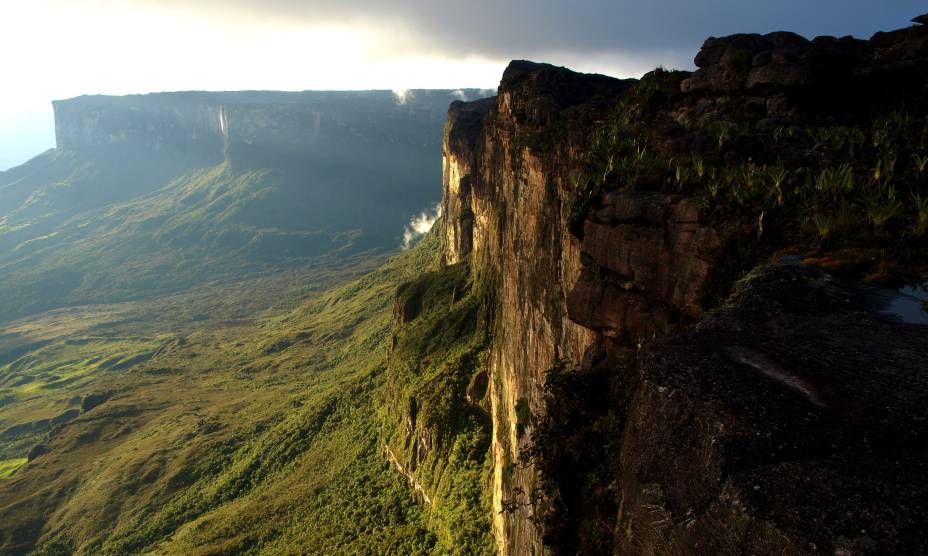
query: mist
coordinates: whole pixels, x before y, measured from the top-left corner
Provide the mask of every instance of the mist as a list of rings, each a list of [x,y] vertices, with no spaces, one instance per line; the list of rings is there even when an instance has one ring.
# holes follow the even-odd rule
[[[404,251],[410,249],[419,239],[430,231],[434,224],[441,217],[441,205],[437,203],[434,207],[426,209],[411,218],[409,222],[404,228],[403,241],[401,247]]]

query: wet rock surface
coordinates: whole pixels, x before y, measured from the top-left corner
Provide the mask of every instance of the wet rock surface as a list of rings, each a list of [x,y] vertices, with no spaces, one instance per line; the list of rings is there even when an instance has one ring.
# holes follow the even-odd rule
[[[928,345],[924,340],[928,327],[910,324],[866,310],[864,286],[841,282],[818,270],[795,265],[775,265],[756,272],[740,284],[728,305],[709,316],[695,330],[652,341],[641,355],[641,383],[628,414],[619,472],[627,540],[616,544],[629,555],[659,546],[686,553],[831,554],[925,553],[928,538],[922,526],[928,515]]]

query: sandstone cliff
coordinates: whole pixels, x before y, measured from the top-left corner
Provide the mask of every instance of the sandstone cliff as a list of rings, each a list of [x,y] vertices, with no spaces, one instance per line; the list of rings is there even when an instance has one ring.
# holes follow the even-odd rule
[[[439,201],[440,164],[436,161],[448,104],[459,97],[477,98],[481,91],[413,90],[400,102],[392,91],[268,92],[180,92],[119,97],[89,96],[54,102],[58,147],[0,175],[0,277],[6,289],[0,300],[0,320],[66,305],[121,301],[175,292],[205,282],[315,264],[323,258],[341,258],[372,250],[394,250],[404,241],[404,228],[412,218]]]
[[[697,57],[695,73],[657,71],[634,83],[521,61],[506,69],[496,99],[452,104],[445,129],[442,235],[444,264],[471,260],[474,280],[483,285],[492,331],[487,362],[488,408],[492,421],[492,529],[500,554],[585,553],[868,553],[925,550],[928,540],[916,524],[926,519],[924,427],[928,391],[923,308],[904,318],[872,302],[875,296],[893,300],[893,290],[861,285],[860,278],[896,287],[925,273],[925,210],[900,201],[902,189],[918,203],[928,192],[924,175],[928,81],[928,27],[914,27],[861,40],[821,37],[811,41],[789,33],[709,39]],[[736,282],[752,269],[783,260],[783,248],[796,256]],[[834,279],[816,265],[845,276]]]

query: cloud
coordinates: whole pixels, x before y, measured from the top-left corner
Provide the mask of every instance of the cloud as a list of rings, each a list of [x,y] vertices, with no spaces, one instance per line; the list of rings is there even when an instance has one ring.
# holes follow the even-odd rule
[[[4,122],[8,113],[50,111],[49,100],[85,94],[123,94],[173,90],[238,90],[375,89],[495,87],[509,59],[527,59],[622,77],[638,76],[658,66],[687,69],[705,36],[790,29],[806,35],[822,34],[867,36],[876,31],[907,26],[911,16],[925,11],[924,0],[815,0],[647,0],[473,0],[469,2],[428,0],[12,0],[0,3],[0,20],[11,23],[0,34],[0,52],[16,53],[4,59],[4,74],[18,77],[0,89],[0,135],[11,135]]]
[[[269,22],[292,25],[317,25],[321,23],[370,26],[391,39],[386,47],[395,55],[426,51],[436,55],[542,59],[563,54],[576,57],[584,53],[615,53],[653,58],[670,54],[680,59],[663,59],[664,65],[689,65],[695,50],[706,37],[742,32],[766,32],[786,29],[809,35],[824,34],[870,36],[874,31],[907,26],[909,18],[925,11],[924,0],[895,0],[886,3],[869,0],[782,0],[775,2],[756,0],[577,0],[570,2],[563,0],[473,0],[469,2],[421,0],[135,0],[153,6],[249,22]]]
[[[412,247],[416,242],[420,238],[430,231],[432,227],[441,215],[441,205],[437,203],[434,207],[426,209],[411,218],[410,222],[405,226],[403,236],[402,249],[406,250]]]
[[[407,101],[413,99],[415,95],[410,89],[398,89],[392,91],[394,97],[398,105],[406,105]]]

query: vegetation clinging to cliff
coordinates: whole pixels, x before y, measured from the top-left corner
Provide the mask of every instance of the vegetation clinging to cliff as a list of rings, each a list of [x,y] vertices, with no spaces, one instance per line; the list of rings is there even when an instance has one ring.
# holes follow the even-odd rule
[[[478,287],[473,283],[469,261],[428,272],[399,288],[396,301],[394,338],[381,405],[382,437],[411,479],[421,486],[428,498],[431,526],[437,535],[439,549],[445,553],[465,555],[494,554],[494,544],[490,529],[489,475],[490,471],[490,422],[483,400],[478,375],[484,372],[488,336]],[[422,241],[438,243],[437,235],[431,234]]]
[[[538,487],[533,493],[516,493],[520,498],[504,502],[504,508],[515,510],[519,505],[532,504],[536,523],[544,532],[544,542],[557,554],[612,554],[615,516],[619,514],[619,497],[615,477],[629,397],[634,390],[634,373],[618,353],[610,354],[601,353],[589,367],[575,368],[567,361],[561,361],[545,373],[543,406],[533,417],[531,444],[520,453],[518,466],[532,466],[538,479]]]
[[[164,335],[163,325],[184,341],[162,342],[166,347],[148,361],[97,378],[96,391],[114,391],[113,397],[53,432],[45,440],[48,452],[16,471],[11,479],[0,478],[0,500],[16,510],[4,512],[0,525],[0,552],[22,555],[37,543],[37,554],[122,554],[155,551],[183,554],[223,553],[432,554],[438,549],[428,516],[384,458],[375,411],[375,393],[384,386],[393,294],[401,284],[419,275],[435,258],[437,242],[425,243],[397,256],[364,278],[344,283],[357,270],[325,271],[300,279],[298,287],[310,297],[295,303],[292,290],[272,313],[256,315],[250,298],[281,296],[272,278],[249,283],[238,290],[220,289],[158,304],[158,320],[141,318],[128,307],[99,307],[101,323],[65,333],[47,347],[22,356],[36,365],[0,366],[0,378],[28,379],[79,354],[91,359],[104,339],[117,346],[127,336]],[[83,381],[56,386],[70,396],[84,392]],[[188,325],[174,311],[191,311],[196,315]],[[82,314],[56,313],[53,325]],[[45,380],[33,380],[37,388],[46,389]],[[87,510],[69,515],[74,506]]]
[[[774,125],[751,116],[743,105],[732,102],[728,114],[708,122],[686,117],[680,84],[688,73],[657,71],[645,76],[616,106],[613,117],[595,135],[584,157],[585,169],[576,183],[576,200],[570,227],[579,236],[588,209],[606,191],[624,188],[661,191],[699,197],[704,218],[721,232],[722,245],[702,295],[704,306],[718,305],[738,277],[764,257],[784,248],[807,256],[822,266],[859,277],[894,284],[921,281],[928,270],[928,124],[924,115],[889,109],[851,121],[822,120]]]

